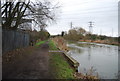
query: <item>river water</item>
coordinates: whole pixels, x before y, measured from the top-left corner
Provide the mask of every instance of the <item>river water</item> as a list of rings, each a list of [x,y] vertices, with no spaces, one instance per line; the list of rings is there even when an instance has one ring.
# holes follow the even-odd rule
[[[92,43],[82,42],[79,42],[75,43],[70,43],[66,45],[70,48],[70,52],[69,50],[68,54],[80,63],[79,68],[78,66],[78,71],[84,74],[91,74],[96,76],[96,75],[100,77],[98,78],[105,79],[117,79],[118,77],[117,78],[118,72],[118,46],[109,45],[103,44]]]

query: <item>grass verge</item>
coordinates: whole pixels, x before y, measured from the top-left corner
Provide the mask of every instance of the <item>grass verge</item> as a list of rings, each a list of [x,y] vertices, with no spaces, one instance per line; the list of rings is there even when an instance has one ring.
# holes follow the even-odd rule
[[[53,78],[58,79],[74,79],[73,72],[74,74],[74,71],[67,62],[63,56],[62,53],[50,53],[50,71],[52,72],[50,72],[53,77]],[[49,45],[49,50],[57,50],[57,49],[53,41],[50,40]]]
[[[36,46],[38,46],[46,42],[48,40],[43,40],[45,41],[40,41],[36,43]]]

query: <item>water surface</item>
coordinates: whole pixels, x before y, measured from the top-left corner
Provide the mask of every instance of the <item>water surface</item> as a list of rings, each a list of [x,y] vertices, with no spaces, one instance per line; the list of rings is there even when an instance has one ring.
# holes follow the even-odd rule
[[[118,74],[118,46],[109,45],[103,44],[92,43],[82,42],[77,42],[79,43],[74,43],[68,44],[68,46],[70,49],[71,50],[67,53],[75,59],[80,63],[80,65],[78,69],[79,72],[86,73],[90,73],[89,70],[90,72],[90,68],[92,68],[92,73],[93,75],[97,75],[98,73],[99,77],[99,78],[104,79],[116,79]]]

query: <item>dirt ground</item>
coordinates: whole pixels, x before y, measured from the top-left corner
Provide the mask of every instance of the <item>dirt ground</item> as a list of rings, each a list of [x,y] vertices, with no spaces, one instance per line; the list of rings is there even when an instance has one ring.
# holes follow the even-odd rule
[[[37,47],[31,47],[27,48],[20,50],[22,49],[13,52],[7,53],[9,54],[4,54],[3,57],[2,75],[2,78],[5,79],[50,79],[51,76],[49,74],[49,52],[48,54],[49,47],[47,41],[46,43],[36,48]]]

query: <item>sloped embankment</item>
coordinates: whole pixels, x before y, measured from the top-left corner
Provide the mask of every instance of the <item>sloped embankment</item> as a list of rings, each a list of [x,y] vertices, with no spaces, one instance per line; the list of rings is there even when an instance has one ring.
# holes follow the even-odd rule
[[[70,71],[70,73],[72,76],[73,77],[77,79],[92,79],[90,80],[99,79],[95,76],[89,75],[84,75],[81,73],[75,72],[75,70],[78,69],[79,64],[76,60],[71,57],[68,57],[70,56],[65,53],[65,52],[69,50],[67,47],[65,42],[67,42],[61,37],[55,37],[57,38],[52,38],[51,44],[49,45],[51,45],[50,48],[52,47],[52,50],[56,50],[60,49],[60,50],[64,51],[64,55],[63,53],[53,53],[52,52],[53,56],[56,56],[52,58],[54,58],[56,63],[58,62],[58,64],[56,64],[56,67],[60,67],[59,68],[61,71],[61,67],[58,66],[61,65],[61,62],[59,62],[60,59],[60,61],[64,58],[64,61],[66,61],[66,65],[63,65],[62,67],[66,66],[67,64],[67,66],[72,67],[68,64],[70,64],[75,68],[73,71],[73,68],[71,73]],[[53,71],[58,70],[57,73],[58,71],[58,76],[59,74],[59,70],[57,69],[53,69],[55,70]],[[65,76],[64,75],[64,71],[60,73],[62,74],[61,75]],[[61,58],[57,58],[57,56],[63,56]],[[71,69],[71,68],[66,67],[68,70]],[[65,77],[63,78],[67,78],[69,77]],[[62,78],[64,77],[59,77]],[[63,57],[65,56],[65,58]],[[67,71],[65,72],[67,73]],[[68,72],[69,74],[69,70]]]
[[[74,75],[73,77],[74,71],[67,62],[62,53],[58,52],[60,53],[56,52],[51,52],[50,55],[50,71],[52,72],[50,72],[53,78],[58,79],[74,79]],[[53,41],[50,40],[49,43],[49,50],[58,50]]]

